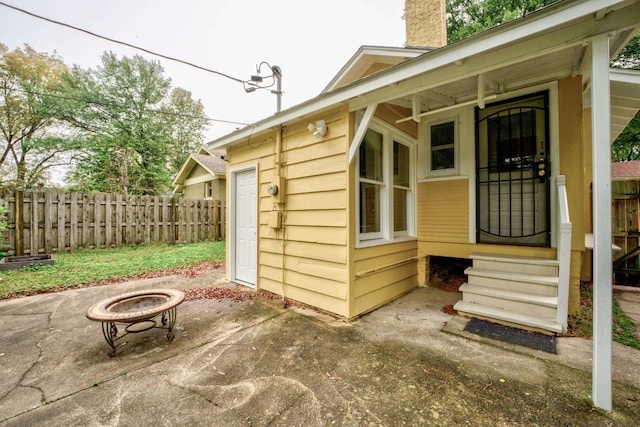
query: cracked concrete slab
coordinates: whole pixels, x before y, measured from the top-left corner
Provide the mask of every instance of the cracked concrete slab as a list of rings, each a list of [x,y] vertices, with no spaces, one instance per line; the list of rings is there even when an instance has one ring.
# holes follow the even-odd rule
[[[571,359],[583,358],[591,342],[579,339],[551,357],[485,342],[461,332],[465,319],[443,313],[441,308],[459,296],[434,289],[419,289],[349,324],[309,309],[283,308],[280,302],[260,299],[237,302],[228,299],[188,301],[179,306],[175,341],[169,343],[163,330],[127,335],[119,344],[116,357],[106,357],[107,347],[98,324],[83,317],[87,308],[97,300],[133,290],[162,287],[236,286],[224,282],[222,270],[212,277],[153,279],[0,302],[1,342],[0,424],[8,426],[37,425],[59,426],[176,425],[264,426],[269,425],[305,426],[481,425],[563,425],[632,425],[640,416],[640,391],[637,350],[627,355],[614,348],[614,370],[621,359],[626,373],[616,373],[613,414],[594,411],[586,397],[590,392],[590,372]]]

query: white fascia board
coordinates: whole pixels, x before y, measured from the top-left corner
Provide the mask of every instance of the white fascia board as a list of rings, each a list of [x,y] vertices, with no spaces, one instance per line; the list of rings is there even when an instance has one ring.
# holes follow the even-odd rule
[[[484,52],[499,49],[501,45],[511,44],[516,40],[530,38],[532,34],[543,33],[552,28],[566,26],[570,22],[585,16],[592,20],[596,13],[624,4],[624,0],[584,0],[573,2],[563,2],[550,6],[543,10],[483,32],[460,41],[443,47],[409,61],[399,64],[386,71],[382,71],[372,76],[319,96],[251,125],[215,140],[207,144],[209,149],[215,149],[227,146],[266,130],[307,115],[326,109],[385,87],[393,85],[422,73],[461,61]],[[566,40],[564,46],[581,43],[583,39],[578,40]],[[368,104],[374,101],[363,99],[363,103]]]
[[[188,158],[185,161],[177,174],[172,182],[172,185],[175,186],[180,185],[181,183],[184,179],[183,175],[185,175],[189,173],[193,167],[192,163],[195,159],[193,155],[190,154]]]

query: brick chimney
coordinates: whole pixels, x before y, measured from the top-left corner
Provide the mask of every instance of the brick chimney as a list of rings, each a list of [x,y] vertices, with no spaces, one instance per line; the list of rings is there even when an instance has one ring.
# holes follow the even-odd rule
[[[441,47],[447,45],[446,18],[446,7],[445,0],[405,0],[406,46],[423,47]]]

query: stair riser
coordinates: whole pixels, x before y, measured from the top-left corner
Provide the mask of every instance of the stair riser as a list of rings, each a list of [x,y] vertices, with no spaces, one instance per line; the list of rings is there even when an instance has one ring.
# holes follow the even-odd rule
[[[557,296],[557,286],[552,286],[526,282],[513,281],[497,278],[472,275],[468,275],[468,283],[471,285],[476,285],[500,289],[516,292],[547,296]]]
[[[526,329],[532,329],[540,331],[548,331],[554,333],[562,333],[562,326],[556,323],[554,319],[542,319],[537,317],[523,316],[521,313],[507,312],[475,304],[469,304],[459,300],[454,307],[460,314],[472,317],[477,317],[486,319],[509,326],[520,325]]]
[[[489,260],[484,260],[474,259],[473,264],[474,268],[504,272],[509,272],[542,276],[557,277],[558,275],[558,267],[556,266],[543,265],[524,263],[504,262]]]
[[[537,317],[543,318],[554,319],[556,316],[556,310],[554,307],[550,307],[518,301],[507,300],[495,297],[464,292],[463,295],[463,301],[483,305],[490,307],[506,310]]]

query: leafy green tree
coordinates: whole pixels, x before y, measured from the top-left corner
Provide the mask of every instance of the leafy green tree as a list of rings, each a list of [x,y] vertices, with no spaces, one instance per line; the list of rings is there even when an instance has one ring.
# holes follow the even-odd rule
[[[640,111],[631,121],[624,130],[612,144],[612,161],[619,161],[640,160]],[[626,46],[622,50],[616,59],[613,61],[612,66],[619,68],[623,68],[640,70],[640,34],[636,34]]]
[[[448,42],[451,43],[462,39],[481,31],[507,22],[525,15],[547,5],[557,2],[559,0],[447,0],[446,4],[447,10],[447,26]]]
[[[57,94],[56,87],[62,74],[67,68],[59,57],[38,52],[27,45],[12,51],[0,43],[0,185],[11,188],[24,189],[44,183],[51,168],[68,161],[66,155],[74,149],[77,141],[71,131],[55,118],[51,111],[47,108],[47,99]]]
[[[631,121],[624,130],[613,143],[611,148],[612,156],[612,161],[621,161],[640,160],[640,113],[638,113]]]
[[[148,61],[137,55],[132,58],[124,57],[120,59],[113,52],[105,52],[102,56],[102,66],[94,70],[85,70],[76,66],[62,76],[64,99],[57,101],[57,114],[67,122],[84,131],[87,136],[85,149],[79,153],[71,179],[79,190],[110,192],[126,194],[160,194],[167,191],[181,156],[192,147],[201,145],[205,121],[201,102],[192,100],[190,93],[179,88],[171,90],[170,79],[163,76],[163,69],[158,61]]]
[[[171,163],[172,171],[177,172],[190,154],[198,150],[205,138],[203,131],[207,124],[203,106],[200,101],[194,102],[191,92],[180,88],[175,88],[171,93],[168,105],[164,106],[162,111],[165,112],[167,119],[170,124],[170,135],[172,143],[171,158]]]

